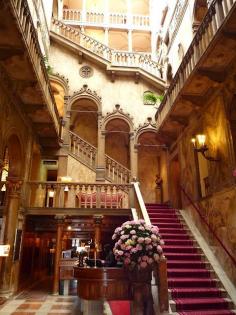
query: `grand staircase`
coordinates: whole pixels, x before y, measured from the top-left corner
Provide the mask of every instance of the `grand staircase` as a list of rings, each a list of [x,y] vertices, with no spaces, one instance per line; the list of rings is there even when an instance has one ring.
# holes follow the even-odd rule
[[[152,224],[158,226],[161,234],[165,243],[163,250],[167,260],[167,266],[168,284],[170,296],[172,312],[176,312],[180,315],[217,315],[236,314],[236,312],[233,308],[233,302],[227,297],[227,293],[222,286],[219,280],[216,276],[210,264],[191,234],[184,222],[179,211],[166,205],[158,204],[145,204]]]

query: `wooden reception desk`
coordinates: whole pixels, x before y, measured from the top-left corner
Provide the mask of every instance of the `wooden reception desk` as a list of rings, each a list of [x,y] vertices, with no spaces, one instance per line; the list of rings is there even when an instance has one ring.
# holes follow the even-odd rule
[[[127,275],[123,269],[123,268],[104,267],[98,268],[90,267],[74,267],[74,278],[78,280],[78,284],[77,291],[80,298],[87,300],[128,300],[131,298],[130,293],[129,287],[130,287]]]

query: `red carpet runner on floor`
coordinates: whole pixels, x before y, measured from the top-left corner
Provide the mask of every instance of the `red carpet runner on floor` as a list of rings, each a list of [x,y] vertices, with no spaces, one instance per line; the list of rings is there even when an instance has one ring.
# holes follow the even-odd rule
[[[147,209],[152,224],[158,226],[162,237],[165,242],[163,249],[165,255],[167,259],[168,285],[171,292],[171,298],[176,304],[176,311],[181,315],[219,315],[236,314],[230,310],[230,305],[226,299],[222,297],[222,290],[217,288],[218,281],[212,277],[209,268],[208,270],[209,263],[204,261],[204,256],[199,250],[184,226],[181,222],[178,215],[178,210],[173,209],[165,205],[151,204],[146,204]]]

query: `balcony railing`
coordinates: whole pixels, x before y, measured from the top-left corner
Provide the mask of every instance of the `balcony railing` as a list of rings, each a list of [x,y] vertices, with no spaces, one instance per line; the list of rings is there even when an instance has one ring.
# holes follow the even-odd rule
[[[121,13],[115,13],[111,12],[107,14],[102,12],[90,11],[84,11],[76,9],[63,9],[63,19],[65,23],[76,25],[86,25],[90,26],[94,25],[102,27],[118,27],[138,29],[150,29],[150,19],[148,15],[129,14]]]
[[[204,54],[215,35],[228,15],[230,11],[236,2],[236,0],[213,0],[210,7],[199,28],[174,78],[158,110],[157,115],[157,126],[161,126],[165,118],[166,118],[182,88],[184,87],[186,81],[198,63],[203,54]]]
[[[30,208],[34,207],[49,208],[100,208],[123,209],[127,209],[130,207],[129,202],[129,194],[132,189],[132,185],[110,184],[83,183],[73,182],[66,183],[60,182],[50,182],[32,181],[27,183],[28,199],[26,206]]]
[[[103,59],[103,61],[110,64],[110,66],[128,68],[130,69],[135,68],[135,71],[142,70],[154,76],[160,80],[162,76],[162,70],[160,65],[150,59],[150,54],[133,52],[119,51],[110,48],[102,43],[78,30],[71,27],[57,20],[53,19],[52,24],[51,31],[56,34],[66,39],[74,44],[76,44],[85,49],[93,53],[99,57]]]
[[[51,89],[48,75],[44,64],[43,57],[39,44],[37,34],[34,25],[27,2],[23,0],[9,0],[9,4],[13,11],[21,33],[21,35],[23,38],[29,54],[29,58],[32,63],[36,75],[39,82],[39,85],[43,93],[44,98],[53,121],[57,134],[59,134],[60,125],[60,121],[59,116],[53,94]]]

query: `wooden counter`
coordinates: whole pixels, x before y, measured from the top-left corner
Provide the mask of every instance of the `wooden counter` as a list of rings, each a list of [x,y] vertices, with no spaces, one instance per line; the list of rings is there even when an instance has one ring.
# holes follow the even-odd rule
[[[125,272],[123,268],[103,267],[104,268],[74,267],[74,278],[78,280],[77,292],[79,297],[86,300],[100,300],[104,299],[109,300],[130,300],[131,298],[129,289],[130,285]]]

